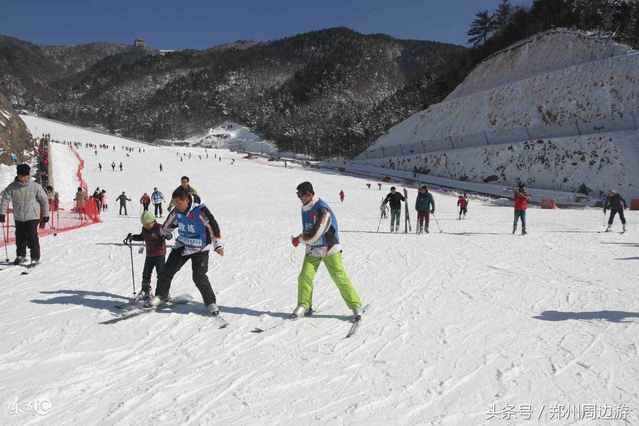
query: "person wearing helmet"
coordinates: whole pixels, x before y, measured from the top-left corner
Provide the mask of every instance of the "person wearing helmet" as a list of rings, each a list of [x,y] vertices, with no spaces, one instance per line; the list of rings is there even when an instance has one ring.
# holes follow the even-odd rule
[[[148,300],[152,297],[151,280],[154,268],[158,279],[165,265],[166,247],[165,239],[171,239],[171,235],[166,235],[162,233],[162,226],[157,222],[154,214],[146,210],[141,216],[142,230],[140,234],[133,234],[129,233],[124,239],[124,243],[128,245],[133,241],[145,241],[146,257],[142,275],[142,289],[136,296],[136,300]]]

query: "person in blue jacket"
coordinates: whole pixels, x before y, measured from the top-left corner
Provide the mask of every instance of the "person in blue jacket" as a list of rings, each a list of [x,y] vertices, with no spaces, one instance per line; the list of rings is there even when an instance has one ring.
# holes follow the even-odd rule
[[[292,320],[312,311],[313,280],[322,261],[326,266],[330,275],[347,305],[353,311],[353,320],[360,320],[362,303],[342,263],[342,251],[340,246],[338,221],[334,213],[325,201],[315,195],[311,182],[303,182],[297,186],[297,195],[302,204],[302,216],[303,232],[292,238],[292,243],[295,248],[302,242],[306,245],[306,253],[301,271],[298,278],[298,305],[291,315]]]

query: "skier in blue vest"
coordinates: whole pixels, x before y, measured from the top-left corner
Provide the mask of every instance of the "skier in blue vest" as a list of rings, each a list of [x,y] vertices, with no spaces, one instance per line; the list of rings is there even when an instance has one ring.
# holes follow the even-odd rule
[[[353,319],[357,321],[361,318],[361,311],[362,303],[345,270],[342,261],[342,252],[339,239],[339,229],[336,217],[330,207],[321,199],[316,196],[311,182],[303,182],[297,186],[297,195],[302,203],[302,214],[303,232],[297,236],[292,238],[292,243],[295,248],[302,242],[306,245],[306,253],[301,271],[298,278],[298,305],[290,317],[294,319],[312,313],[313,280],[322,261],[326,266],[331,277],[338,288],[342,297],[353,313]]]
[[[215,218],[204,204],[194,205],[191,194],[185,188],[179,187],[172,193],[172,201],[175,207],[166,220],[162,228],[162,234],[168,236],[174,228],[178,228],[178,236],[173,248],[159,277],[155,295],[150,304],[155,307],[160,306],[168,300],[171,283],[174,276],[184,265],[187,261],[191,260],[193,280],[201,294],[204,303],[213,317],[219,315],[219,309],[216,303],[216,298],[207,275],[210,249],[212,248],[218,255],[223,256],[224,252],[219,226]]]

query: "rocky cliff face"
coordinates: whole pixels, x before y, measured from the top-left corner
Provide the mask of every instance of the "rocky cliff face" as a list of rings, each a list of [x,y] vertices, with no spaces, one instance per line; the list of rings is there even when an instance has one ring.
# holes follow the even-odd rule
[[[33,149],[33,143],[32,138],[25,124],[15,112],[6,98],[0,93],[0,163],[5,164],[12,164],[10,156],[12,153],[16,154],[17,159],[21,161],[31,156]]]
[[[399,40],[383,35],[362,35],[345,28],[333,28],[266,43],[239,42],[202,51],[179,51],[166,53],[107,45],[93,45],[68,49],[36,46],[11,40],[12,46],[0,51],[0,71],[7,70],[0,86],[9,93],[12,102],[50,117],[81,125],[98,127],[124,135],[149,141],[161,139],[183,139],[230,120],[247,126],[277,143],[282,149],[306,152],[322,156],[359,152],[382,131],[432,102],[419,95],[420,90],[441,70],[449,58],[463,51],[461,47],[431,42]],[[16,60],[16,54],[24,59]]]

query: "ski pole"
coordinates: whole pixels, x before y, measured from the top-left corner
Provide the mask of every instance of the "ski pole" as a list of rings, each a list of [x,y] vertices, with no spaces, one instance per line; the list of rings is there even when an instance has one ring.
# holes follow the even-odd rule
[[[381,210],[380,208],[380,218],[378,224],[377,231],[375,232],[379,232],[379,230],[380,228],[383,215],[382,211]]]
[[[433,217],[435,220],[435,221],[440,233],[443,233],[443,231],[441,227],[437,218],[433,212]]]
[[[6,261],[8,264],[10,260],[9,258],[8,249],[7,235],[9,229],[7,225],[6,229],[3,225],[3,231],[4,244]]]
[[[132,277],[133,295],[135,295],[136,294],[135,287],[134,268],[133,257],[133,247],[131,243],[130,242],[128,243],[130,250],[131,269]]]

